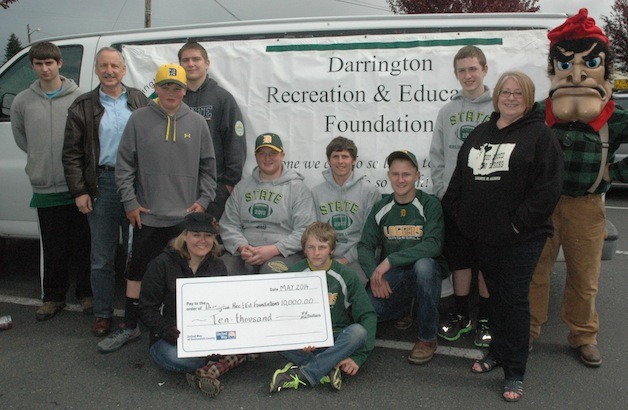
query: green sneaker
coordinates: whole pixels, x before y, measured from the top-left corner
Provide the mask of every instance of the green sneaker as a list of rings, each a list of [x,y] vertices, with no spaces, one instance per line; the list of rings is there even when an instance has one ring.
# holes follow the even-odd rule
[[[298,389],[299,385],[307,386],[307,381],[305,378],[301,379],[302,376],[298,366],[293,365],[293,363],[289,362],[281,369],[276,370],[270,384],[270,393],[278,392],[284,389]]]
[[[342,383],[342,374],[340,368],[332,368],[329,373],[321,378],[319,383],[322,385],[327,384],[331,384],[331,387],[335,390],[340,390]]]
[[[438,331],[438,336],[448,341],[455,341],[459,339],[461,335],[468,332],[472,330],[471,320],[460,315],[456,314],[450,313],[448,317],[445,322],[440,324]]]

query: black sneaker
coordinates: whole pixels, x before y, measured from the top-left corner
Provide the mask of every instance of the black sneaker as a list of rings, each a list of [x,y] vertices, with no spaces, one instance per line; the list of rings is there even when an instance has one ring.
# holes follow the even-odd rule
[[[438,335],[442,338],[448,341],[455,341],[459,339],[461,335],[468,332],[472,330],[471,320],[460,315],[456,314],[450,313],[446,321],[439,326]]]
[[[478,347],[488,348],[492,339],[490,332],[488,321],[487,319],[483,319],[478,321],[476,328],[476,336],[474,341],[474,345]]]
[[[342,381],[341,368],[332,368],[329,373],[321,378],[319,383],[322,385],[327,384],[331,384],[331,387],[335,390],[341,390]]]
[[[305,386],[308,384],[305,378],[301,379],[302,377],[299,371],[299,367],[289,362],[281,369],[276,370],[270,384],[270,393],[278,392],[284,389],[297,389],[301,385]]]

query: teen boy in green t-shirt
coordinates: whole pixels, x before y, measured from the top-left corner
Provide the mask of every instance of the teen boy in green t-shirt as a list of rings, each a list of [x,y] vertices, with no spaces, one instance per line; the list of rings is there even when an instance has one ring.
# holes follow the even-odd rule
[[[270,384],[270,392],[276,392],[286,388],[296,389],[301,385],[331,384],[334,389],[339,390],[342,382],[341,371],[352,376],[356,374],[374,347],[377,317],[367,294],[356,273],[346,266],[333,259],[336,242],[336,232],[328,223],[316,222],[307,227],[301,238],[301,245],[307,258],[293,265],[290,272],[326,270],[329,302],[335,346],[319,349],[309,346],[299,350],[280,352],[290,361],[284,368],[276,370]]]

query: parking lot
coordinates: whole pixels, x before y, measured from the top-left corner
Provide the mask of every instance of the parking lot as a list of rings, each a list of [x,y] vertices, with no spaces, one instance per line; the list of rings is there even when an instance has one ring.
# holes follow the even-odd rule
[[[415,338],[416,327],[397,332],[390,323],[379,326],[377,348],[355,378],[345,377],[342,391],[335,392],[323,387],[284,391],[274,395],[268,394],[268,384],[275,368],[283,366],[284,360],[276,353],[263,354],[258,361],[246,364],[221,377],[226,390],[213,400],[189,388],[183,376],[164,372],[155,367],[148,356],[148,339],[146,335],[115,353],[104,355],[96,351],[97,339],[89,333],[93,318],[82,315],[75,303],[52,320],[37,323],[34,312],[39,302],[38,242],[11,240],[3,244],[0,265],[0,315],[11,314],[15,328],[0,332],[0,402],[3,408],[196,408],[214,405],[227,409],[285,408],[297,406],[304,409],[327,407],[340,408],[493,408],[507,405],[500,398],[501,370],[485,375],[473,375],[469,370],[473,358],[482,356],[482,351],[473,346],[473,332],[466,334],[456,343],[441,342],[434,361],[424,366],[412,366],[405,360]],[[622,408],[627,400],[625,345],[628,335],[625,319],[628,308],[628,283],[626,276],[628,261],[628,190],[613,188],[607,198],[607,215],[619,231],[617,250],[612,259],[603,262],[598,305],[601,323],[599,342],[604,362],[600,369],[589,369],[579,363],[574,352],[566,344],[567,329],[560,319],[560,304],[565,272],[565,263],[557,262],[552,281],[550,318],[529,359],[525,385],[525,396],[518,406],[524,408]],[[120,279],[116,308],[123,308],[122,283]]]

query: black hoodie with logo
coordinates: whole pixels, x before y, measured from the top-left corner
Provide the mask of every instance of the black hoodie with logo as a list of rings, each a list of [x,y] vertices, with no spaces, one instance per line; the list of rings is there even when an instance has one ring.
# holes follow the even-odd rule
[[[160,335],[167,331],[170,327],[176,326],[176,278],[184,278],[222,276],[227,276],[227,270],[222,260],[212,257],[206,258],[198,268],[195,275],[188,265],[188,259],[183,258],[179,252],[168,246],[149,265],[142,281],[139,310],[140,318],[150,331]]]
[[[493,113],[489,121],[477,126],[464,143],[459,153],[456,167],[447,191],[442,201],[444,210],[457,224],[462,234],[470,240],[494,246],[510,245],[528,240],[539,235],[551,235],[553,231],[551,216],[561,194],[563,173],[563,156],[559,143],[545,123],[543,114],[535,104],[530,112],[511,124],[501,129],[497,127],[498,113]]]

